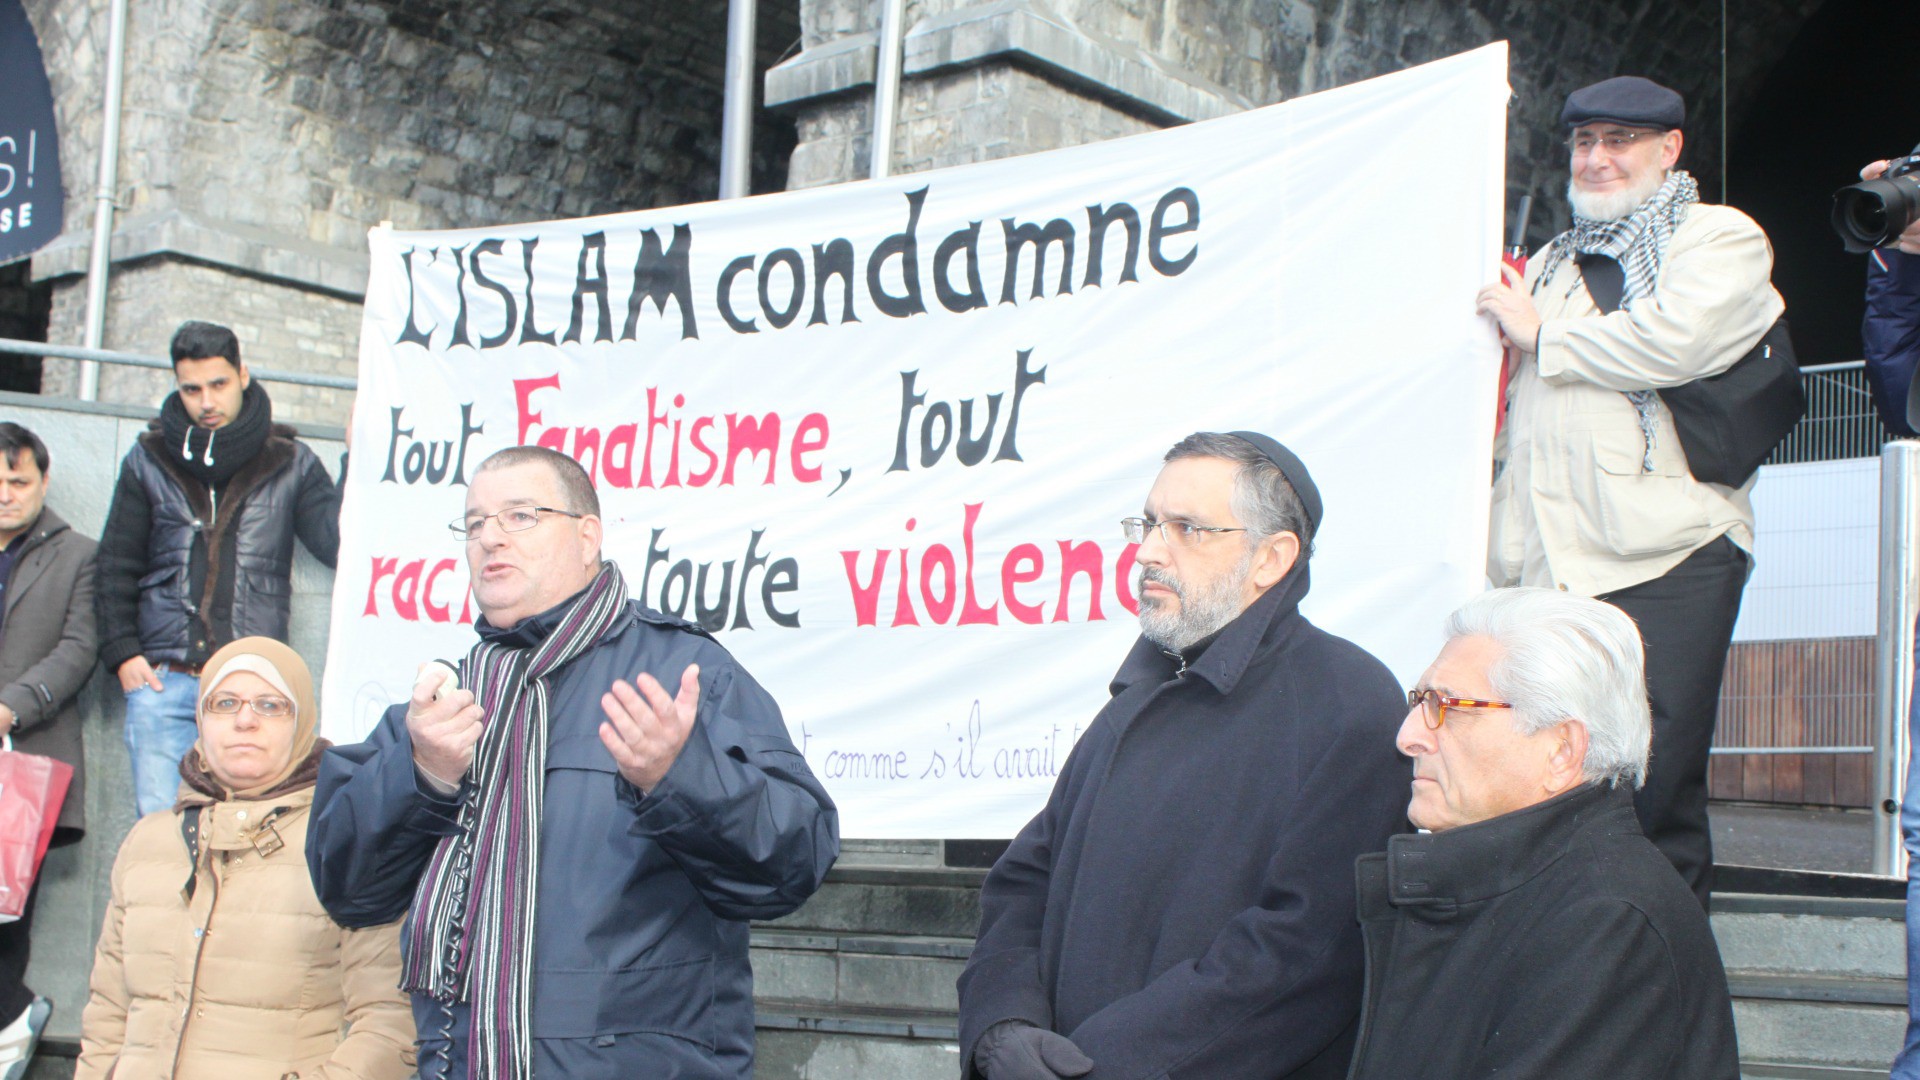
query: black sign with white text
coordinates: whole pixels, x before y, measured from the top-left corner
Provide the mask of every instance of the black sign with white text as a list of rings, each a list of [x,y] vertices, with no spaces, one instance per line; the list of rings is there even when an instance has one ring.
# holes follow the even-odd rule
[[[0,0],[0,265],[29,255],[58,236],[62,228],[63,198],[52,97],[36,37],[19,0]]]

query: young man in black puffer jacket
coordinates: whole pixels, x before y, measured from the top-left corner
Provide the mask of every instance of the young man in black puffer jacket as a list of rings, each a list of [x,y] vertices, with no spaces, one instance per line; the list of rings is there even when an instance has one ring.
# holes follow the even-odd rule
[[[189,320],[177,330],[170,348],[177,386],[124,459],[100,544],[95,596],[104,664],[118,675],[127,703],[126,735],[140,814],[171,808],[179,785],[178,763],[197,735],[194,719],[200,664],[235,638],[260,635],[285,641],[289,627],[294,537],[325,565],[332,567],[338,551],[340,491],[311,450],[296,440],[294,428],[274,424],[265,388],[251,379],[232,330]]]

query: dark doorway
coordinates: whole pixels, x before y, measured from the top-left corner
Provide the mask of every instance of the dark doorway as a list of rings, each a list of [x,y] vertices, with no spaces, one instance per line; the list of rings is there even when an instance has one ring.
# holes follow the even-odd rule
[[[1784,296],[1800,361],[1806,365],[1861,358],[1859,326],[1863,310],[1864,256],[1846,254],[1828,222],[1832,191],[1857,179],[1858,168],[1870,161],[1903,153],[1920,140],[1920,67],[1908,47],[1915,7],[1911,0],[1829,0],[1807,21],[1746,108],[1730,143],[1727,174],[1728,202],[1756,218],[1774,244],[1773,282]]]
[[[30,277],[30,261],[24,259],[0,268],[0,338],[43,342],[47,339],[51,301],[51,283],[33,284]],[[0,352],[0,390],[38,394],[41,387],[41,359]]]

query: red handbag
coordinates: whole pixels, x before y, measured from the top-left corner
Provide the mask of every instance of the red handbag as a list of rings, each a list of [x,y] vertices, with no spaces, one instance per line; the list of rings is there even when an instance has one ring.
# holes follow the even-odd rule
[[[11,737],[0,742],[0,924],[18,920],[22,914],[50,842],[74,773],[71,765],[48,757],[12,751]]]

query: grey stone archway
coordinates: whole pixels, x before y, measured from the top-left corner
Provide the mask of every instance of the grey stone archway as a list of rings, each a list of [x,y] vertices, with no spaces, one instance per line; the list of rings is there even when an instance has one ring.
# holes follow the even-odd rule
[[[263,365],[350,372],[364,280],[364,230],[380,222],[427,228],[572,216],[697,201],[716,191],[725,4],[378,0],[160,0],[132,5],[108,346],[155,352],[181,317],[233,322]],[[1535,239],[1554,229],[1565,171],[1552,120],[1567,89],[1613,73],[1639,71],[1682,89],[1693,110],[1688,159],[1712,199],[1722,185],[1723,116],[1735,126],[1753,91],[1821,0],[1724,0],[1723,4],[1554,0],[917,0],[907,5],[907,66],[894,168],[910,171],[1106,138],[1281,100],[1504,38],[1514,45],[1510,188],[1543,196]],[[755,142],[755,190],[835,182],[863,176],[878,0],[761,0],[760,64],[773,68]],[[78,342],[97,146],[106,0],[25,0],[53,79],[68,189],[68,235],[33,260],[52,341]],[[345,406],[337,393],[286,388],[280,408],[289,418],[340,422]],[[104,371],[104,397],[149,403],[166,385],[151,372]],[[70,393],[72,366],[50,361],[44,388]],[[1419,162],[1406,163],[1416,192]]]
[[[352,373],[365,275],[365,230],[386,220],[401,228],[438,228],[578,216],[700,201],[716,193],[727,6],[654,0],[633,3],[398,0],[160,0],[132,5],[128,34],[120,199],[106,345],[155,353],[181,318],[200,317],[235,325],[250,356],[269,366]],[[67,235],[34,258],[34,278],[53,285],[50,340],[78,343],[83,316],[85,255],[98,153],[106,4],[101,0],[25,0],[52,75],[69,189]],[[761,124],[754,148],[754,188],[779,189],[794,136],[785,124]],[[339,423],[346,406],[334,392],[284,388],[275,402],[282,416]],[[799,35],[793,5],[766,1],[760,11],[761,65],[771,64]],[[166,386],[159,374],[110,368],[102,376],[103,398],[151,402]],[[70,393],[73,368],[49,363],[46,390]]]

